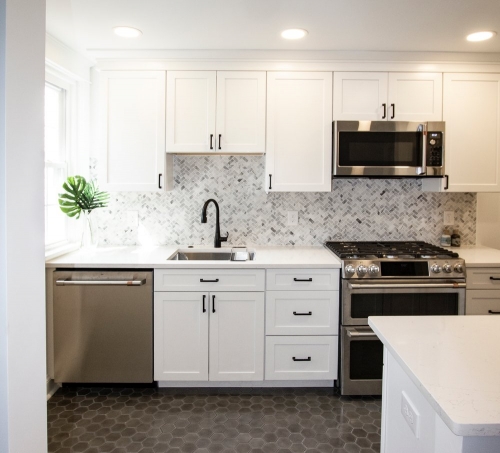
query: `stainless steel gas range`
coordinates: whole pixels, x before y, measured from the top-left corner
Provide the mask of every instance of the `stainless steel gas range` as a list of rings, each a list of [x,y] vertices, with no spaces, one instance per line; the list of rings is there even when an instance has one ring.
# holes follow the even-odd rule
[[[380,395],[382,390],[383,346],[368,325],[368,316],[465,315],[465,262],[454,252],[423,242],[328,242],[324,245],[342,260],[340,292],[340,385],[342,395]]]

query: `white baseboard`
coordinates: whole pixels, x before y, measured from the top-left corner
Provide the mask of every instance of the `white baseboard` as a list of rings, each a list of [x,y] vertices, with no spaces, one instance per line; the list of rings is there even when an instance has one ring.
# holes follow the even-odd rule
[[[55,383],[54,380],[48,377],[47,378],[46,384],[47,390],[47,402],[53,395],[61,386]]]
[[[230,382],[226,381],[222,382],[195,381],[158,381],[158,387],[163,388],[226,388],[228,387],[237,388],[305,388],[309,387],[314,388],[329,387],[333,387],[335,381],[331,380],[303,380],[299,381],[279,380],[274,381],[236,381]]]

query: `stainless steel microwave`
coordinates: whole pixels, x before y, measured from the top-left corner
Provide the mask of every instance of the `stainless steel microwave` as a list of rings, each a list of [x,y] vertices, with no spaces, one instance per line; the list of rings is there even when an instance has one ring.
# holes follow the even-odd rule
[[[333,177],[442,177],[445,173],[444,166],[445,122],[359,121],[336,121],[333,125],[334,162],[333,167]]]

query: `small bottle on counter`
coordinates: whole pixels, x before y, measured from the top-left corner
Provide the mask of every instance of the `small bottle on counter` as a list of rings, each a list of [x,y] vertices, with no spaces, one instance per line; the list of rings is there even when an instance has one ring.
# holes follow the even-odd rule
[[[451,234],[451,246],[454,247],[460,247],[461,243],[461,237],[458,231],[458,229],[455,229],[453,232],[452,236]]]
[[[451,245],[451,236],[449,230],[445,228],[441,236],[440,245],[446,247],[452,246]]]

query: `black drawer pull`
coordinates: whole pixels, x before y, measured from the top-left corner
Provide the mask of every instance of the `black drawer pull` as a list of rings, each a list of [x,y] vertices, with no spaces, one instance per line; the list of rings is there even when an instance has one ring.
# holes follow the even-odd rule
[[[213,295],[212,298],[212,313],[215,313],[216,312],[215,307],[215,295]]]
[[[206,299],[206,295],[203,295],[203,313],[207,312],[206,311],[205,301]]]
[[[500,315],[500,312],[496,311],[488,310],[488,313],[491,314],[496,315]]]
[[[219,279],[218,278],[213,280],[206,280],[202,278],[201,277],[200,282],[215,282],[213,283],[219,282]]]
[[[294,311],[293,314],[296,316],[308,316],[312,315],[312,312],[310,311],[306,313],[298,313]]]
[[[297,282],[310,282],[314,281],[311,279],[313,278],[303,279],[294,278],[294,281]]]
[[[306,359],[298,359],[295,357],[293,357],[293,361],[305,361],[309,362],[311,361],[311,357],[309,357]]]
[[[500,277],[496,277],[490,276],[490,280],[499,281],[500,281]]]
[[[386,103],[382,104],[383,108],[383,113],[384,111],[382,118],[383,119],[387,118],[386,117]]]

